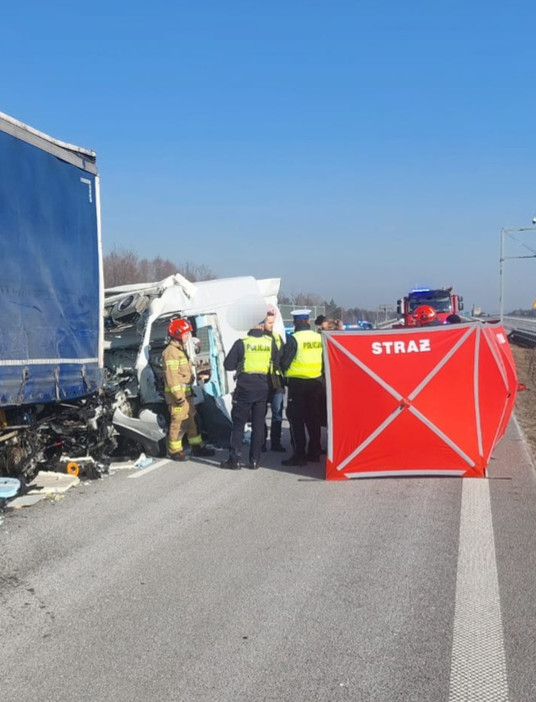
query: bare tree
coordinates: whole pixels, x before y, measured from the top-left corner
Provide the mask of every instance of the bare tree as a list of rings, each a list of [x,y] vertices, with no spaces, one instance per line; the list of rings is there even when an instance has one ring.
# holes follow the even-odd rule
[[[278,298],[280,304],[289,304],[294,305],[297,307],[320,306],[324,304],[321,297],[314,293],[304,293],[302,292],[289,295],[282,291],[281,291]]]
[[[161,280],[167,277],[176,273],[179,269],[177,265],[168,260],[162,259],[161,257],[157,257],[151,262],[152,266],[151,273],[152,275],[151,280],[155,281],[157,280]]]
[[[215,279],[216,275],[207,265],[198,265],[191,262],[187,262],[179,267],[178,272],[180,273],[186,278],[192,282],[195,282]]]
[[[139,278],[139,264],[137,255],[133,251],[125,250],[113,250],[111,253],[103,258],[103,274],[106,287],[112,287],[140,282],[142,282]]]
[[[324,305],[326,310],[326,316],[336,319],[343,319],[344,313],[343,308],[338,305],[332,298],[330,301],[324,301]]]
[[[117,286],[158,281],[178,272],[192,282],[213,279],[217,276],[207,265],[199,265],[188,262],[179,267],[171,261],[157,256],[153,261],[146,258],[140,259],[133,250],[115,249],[110,253],[103,257],[103,263],[104,285],[108,288]]]

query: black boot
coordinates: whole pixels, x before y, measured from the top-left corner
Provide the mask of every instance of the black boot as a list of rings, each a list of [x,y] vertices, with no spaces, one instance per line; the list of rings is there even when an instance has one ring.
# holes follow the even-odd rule
[[[242,463],[239,461],[233,460],[229,458],[225,462],[221,462],[220,465],[221,468],[233,470],[240,470],[242,467]]]
[[[170,454],[169,455],[169,459],[172,460],[176,461],[183,462],[188,460],[188,457],[186,453],[182,450],[181,451]]]
[[[272,421],[270,433],[271,451],[278,452],[286,452],[286,450],[281,444],[281,440],[282,426],[281,422],[274,422]]]

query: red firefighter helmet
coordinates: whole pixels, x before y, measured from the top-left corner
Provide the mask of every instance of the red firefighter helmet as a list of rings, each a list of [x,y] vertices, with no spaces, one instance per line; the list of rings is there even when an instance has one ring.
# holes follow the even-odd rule
[[[437,318],[437,314],[436,310],[432,307],[428,305],[422,305],[414,309],[413,316],[416,320],[418,324],[425,325],[435,321]]]
[[[183,335],[192,332],[193,328],[189,321],[185,319],[179,318],[181,319],[175,319],[170,322],[168,328],[168,337],[175,339],[182,339]]]

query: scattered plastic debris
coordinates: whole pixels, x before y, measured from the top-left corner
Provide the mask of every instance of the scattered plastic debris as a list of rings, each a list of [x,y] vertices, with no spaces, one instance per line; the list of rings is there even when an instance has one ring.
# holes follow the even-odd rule
[[[42,500],[46,498],[46,493],[37,493],[39,494],[24,495],[16,498],[7,503],[6,507],[15,509],[19,509],[25,507],[31,506]]]
[[[141,453],[137,460],[134,462],[133,467],[138,469],[145,468],[153,463],[154,459],[151,457],[146,457],[145,453]]]
[[[110,472],[112,473],[118,470],[132,469],[134,466],[134,462],[131,460],[121,460],[110,463],[109,468]]]
[[[61,501],[65,499],[65,495],[64,494],[52,493],[48,493],[46,494],[45,495],[46,499],[53,504]]]
[[[108,466],[104,463],[97,461],[90,456],[73,458],[68,456],[63,456],[59,465],[60,469],[69,475],[80,476],[84,476],[90,479],[96,479],[101,478],[103,474],[108,472]]]
[[[0,477],[0,499],[5,499],[13,497],[19,492],[21,483],[17,478],[4,477]]]
[[[28,494],[42,493],[47,494],[53,494],[64,493],[70,488],[79,484],[81,479],[77,476],[69,475],[64,473],[40,471],[31,483],[28,484]]]

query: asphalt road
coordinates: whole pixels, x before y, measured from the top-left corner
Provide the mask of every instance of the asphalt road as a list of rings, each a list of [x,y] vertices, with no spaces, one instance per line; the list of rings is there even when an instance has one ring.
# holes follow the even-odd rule
[[[148,472],[123,471],[70,490],[63,500],[5,513],[0,530],[0,699],[4,702],[280,702],[397,701],[426,702],[464,700],[531,702],[536,698],[536,558],[535,554],[536,496],[534,469],[514,423],[492,459],[487,480],[395,478],[328,483],[322,479],[323,465],[283,470],[280,454],[265,454],[265,466],[258,471],[225,472],[208,459],[179,464],[166,461]]]

